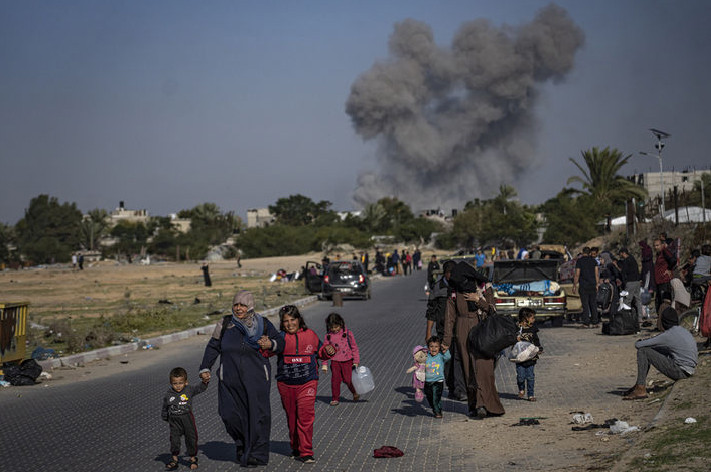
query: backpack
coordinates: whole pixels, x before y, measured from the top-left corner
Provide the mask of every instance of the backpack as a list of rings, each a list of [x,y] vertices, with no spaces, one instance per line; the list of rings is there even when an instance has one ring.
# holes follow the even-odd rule
[[[596,299],[597,306],[604,312],[607,312],[610,308],[614,291],[611,283],[607,282],[600,285],[598,288]]]

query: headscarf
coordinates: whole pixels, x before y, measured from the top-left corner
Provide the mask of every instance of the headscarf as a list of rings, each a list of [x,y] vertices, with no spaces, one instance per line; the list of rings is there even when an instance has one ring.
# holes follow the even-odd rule
[[[242,290],[234,296],[232,304],[232,323],[247,336],[247,343],[255,349],[259,349],[258,340],[261,336],[263,332],[264,322],[263,318],[258,314],[254,312],[254,298],[250,291]],[[241,319],[236,316],[234,312],[234,304],[240,304],[248,307],[247,315]]]

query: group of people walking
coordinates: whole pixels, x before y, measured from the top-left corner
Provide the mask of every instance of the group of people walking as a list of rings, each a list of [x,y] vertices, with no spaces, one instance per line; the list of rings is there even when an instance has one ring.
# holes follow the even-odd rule
[[[328,361],[331,367],[332,407],[339,404],[341,383],[346,384],[355,403],[360,399],[351,380],[351,371],[360,361],[359,350],[354,336],[338,313],[332,313],[326,318],[327,334],[324,342],[310,329],[296,306],[287,304],[279,310],[280,331],[266,318],[254,311],[254,296],[249,291],[239,291],[233,299],[232,312],[217,323],[205,350],[199,373],[203,385],[198,388],[187,388],[187,374],[183,368],[174,369],[170,374],[171,386],[164,398],[163,419],[169,422],[171,434],[171,460],[166,466],[166,470],[177,470],[181,436],[185,436],[186,448],[190,457],[190,469],[197,469],[197,432],[191,408],[191,398],[206,389],[212,377],[212,369],[219,356],[219,364],[216,372],[218,380],[218,413],[235,445],[236,460],[243,467],[255,467],[268,464],[271,427],[270,391],[272,379],[270,357],[277,356],[277,371],[275,377],[283,408],[287,418],[292,458],[305,463],[315,462],[312,440],[315,415],[315,404],[319,373],[319,361]],[[181,409],[171,407],[175,402],[183,404]],[[329,369],[325,362],[321,368]]]

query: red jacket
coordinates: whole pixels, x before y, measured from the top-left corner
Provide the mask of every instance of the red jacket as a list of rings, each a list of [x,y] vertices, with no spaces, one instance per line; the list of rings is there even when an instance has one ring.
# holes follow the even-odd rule
[[[310,329],[301,329],[294,334],[283,332],[279,333],[284,337],[285,343],[284,350],[278,354],[276,380],[292,385],[303,384],[309,381],[318,379],[318,364],[317,359],[327,359],[331,357],[326,353],[325,348],[314,331]],[[262,352],[266,355],[274,355],[272,351]]]
[[[655,283],[658,284],[666,283],[670,282],[673,276],[672,271],[676,265],[676,259],[667,248],[663,248],[661,252],[657,256],[654,267]]]

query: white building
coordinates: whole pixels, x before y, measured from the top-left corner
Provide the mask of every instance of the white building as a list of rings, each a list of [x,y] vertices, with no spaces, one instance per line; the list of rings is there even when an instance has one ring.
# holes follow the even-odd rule
[[[268,226],[274,222],[275,217],[270,213],[268,208],[260,208],[256,209],[247,209],[247,228],[263,227]]]
[[[122,221],[133,222],[140,222],[146,224],[150,218],[146,209],[138,210],[129,210],[125,209],[123,201],[120,201],[119,206],[109,214],[110,225],[114,226]]]
[[[680,171],[666,171],[660,174],[659,172],[650,172],[634,175],[635,182],[641,185],[647,190],[650,199],[661,197],[661,185],[663,179],[664,190],[667,196],[672,192],[675,186],[679,193],[686,192],[690,192],[694,187],[694,183],[701,180],[704,174],[708,175],[711,174],[711,170],[692,170]]]

